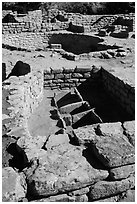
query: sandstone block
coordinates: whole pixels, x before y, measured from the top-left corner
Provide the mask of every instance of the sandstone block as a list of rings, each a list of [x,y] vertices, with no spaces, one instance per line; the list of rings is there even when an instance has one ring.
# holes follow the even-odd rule
[[[4,168],[3,167],[2,174],[2,201],[5,202],[18,202],[25,198],[27,190],[27,187],[24,174],[22,173],[19,174],[12,169],[14,168],[8,167]]]
[[[135,164],[131,164],[133,165],[127,165],[111,169],[110,170],[110,176],[112,180],[117,180],[127,178],[130,176],[135,175]]]
[[[128,190],[132,188],[134,188],[135,182],[135,178],[133,177],[129,177],[129,178],[121,180],[122,181],[113,181],[115,182],[109,181],[102,181],[98,182],[94,185],[91,188],[89,194],[90,199],[93,200],[97,200],[101,198],[110,197]]]
[[[35,166],[35,172],[33,166],[26,170],[27,181],[28,185],[28,191],[30,195],[37,196],[48,196],[55,195],[59,193],[63,193],[80,189],[90,185],[100,180],[104,179],[108,176],[108,172],[104,170],[99,170],[92,167],[86,160],[82,155],[82,149],[69,144],[63,144],[52,148],[52,152],[51,150],[45,151],[45,155],[44,155],[39,158],[38,165]]]
[[[50,135],[48,139],[48,140],[45,145],[46,149],[50,150],[51,149],[56,146],[58,146],[62,144],[69,144],[69,138],[67,134],[60,134],[56,135]]]

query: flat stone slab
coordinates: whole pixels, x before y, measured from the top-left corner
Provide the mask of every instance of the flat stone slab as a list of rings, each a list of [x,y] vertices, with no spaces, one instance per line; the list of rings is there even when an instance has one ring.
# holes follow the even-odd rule
[[[123,134],[123,130],[120,123],[119,122],[117,123],[109,123],[111,124],[106,123],[100,124],[97,126],[87,126],[79,128],[73,131],[73,136],[77,142],[77,143],[82,144],[90,144],[93,151],[96,156],[106,167],[110,168],[122,166],[135,163],[135,152],[134,148],[129,142],[126,136]]]
[[[36,164],[31,166],[26,172],[28,186],[28,190],[29,194],[35,197],[42,196],[47,196],[56,195],[59,193],[65,193],[71,191],[80,189],[95,183],[96,182],[105,179],[108,175],[108,171],[93,168],[82,155],[82,148],[80,147],[76,147],[70,144],[63,144],[58,146],[52,147],[52,150],[45,151],[45,155],[44,153],[39,159],[38,158]]]
[[[69,196],[66,194],[60,194],[62,195],[51,196],[47,198],[45,198],[38,200],[34,200],[31,202],[88,202],[88,197],[86,195],[76,196]]]
[[[79,102],[73,103],[63,106],[59,108],[59,112],[62,114],[70,113],[76,109],[80,107],[85,103],[88,103],[85,101],[81,101]],[[88,106],[87,104],[87,108],[88,110]]]
[[[112,180],[117,180],[127,178],[130,176],[136,175],[135,174],[135,164],[131,165],[127,165],[111,169],[110,170],[110,176]]]
[[[5,202],[18,202],[22,200],[25,198],[27,190],[27,185],[25,179],[25,177],[23,173],[17,174],[19,173],[15,172],[13,168],[10,167],[6,167],[2,169],[2,201]]]
[[[129,177],[129,178],[121,180],[122,181],[102,181],[98,182],[94,185],[91,188],[89,194],[90,199],[93,200],[97,200],[102,198],[114,196],[118,194],[128,190],[134,188],[135,184],[135,178],[133,177]]]

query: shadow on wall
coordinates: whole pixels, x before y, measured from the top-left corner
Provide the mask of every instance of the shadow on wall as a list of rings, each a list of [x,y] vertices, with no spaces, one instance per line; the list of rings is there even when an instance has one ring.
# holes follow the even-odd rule
[[[7,78],[9,78],[11,76],[20,76],[28,74],[31,70],[30,65],[26,63],[21,62],[23,61],[18,61],[15,65],[11,72],[8,76]]]
[[[104,40],[98,37],[94,36],[90,36],[79,34],[53,34],[49,40],[49,45],[52,44],[61,44],[63,49],[68,52],[71,52],[75,54],[80,54],[87,53],[91,52],[104,50],[111,49],[116,49],[116,46],[105,45],[101,45],[101,44]]]
[[[18,23],[18,22],[13,15],[9,14],[8,14],[2,19],[2,23]]]

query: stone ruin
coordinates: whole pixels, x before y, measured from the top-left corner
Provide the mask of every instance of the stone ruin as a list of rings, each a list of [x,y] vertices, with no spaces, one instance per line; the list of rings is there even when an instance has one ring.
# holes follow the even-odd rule
[[[2,152],[3,156],[2,161],[2,183],[3,187],[2,196],[3,201],[11,202],[98,202],[135,202],[135,86],[126,82],[115,73],[109,71],[103,67],[98,67],[94,65],[84,67],[83,65],[70,68],[63,67],[54,69],[49,67],[42,70],[32,70],[29,64],[18,61],[8,75],[6,72],[6,64],[3,62],[2,105],[3,110],[2,119]],[[47,104],[44,114],[46,117],[46,121],[42,121],[49,130],[48,134],[43,135],[33,134],[33,129],[37,128],[37,120],[35,126],[31,127],[31,122],[34,112],[43,105],[41,104]],[[10,29],[8,24],[3,26],[3,33],[6,25],[7,33],[3,37],[3,44],[14,47],[23,49],[21,39],[18,46],[15,42],[16,37],[26,36],[30,33],[24,32],[21,27],[21,32],[16,34],[9,34],[9,30],[12,30],[12,23]],[[48,45],[52,48],[63,44],[56,41],[51,43],[51,38],[55,39],[54,34],[48,33]],[[30,45],[24,45],[26,50],[30,49]],[[37,45],[33,45],[31,50],[38,48]],[[42,40],[40,45],[45,46]],[[77,33],[75,39],[80,36]],[[68,17],[65,15],[65,22]],[[86,35],[81,36],[85,39]],[[6,36],[10,36],[9,40]],[[58,19],[62,18],[58,16]]]

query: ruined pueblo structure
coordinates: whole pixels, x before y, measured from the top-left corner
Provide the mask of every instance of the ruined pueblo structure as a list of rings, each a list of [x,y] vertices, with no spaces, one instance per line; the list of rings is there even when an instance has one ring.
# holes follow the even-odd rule
[[[11,10],[3,10],[2,13],[2,202],[135,202],[135,58],[135,13],[117,14],[86,15],[78,13],[71,13],[57,9],[50,9],[45,13],[40,10],[29,11],[24,14]]]

